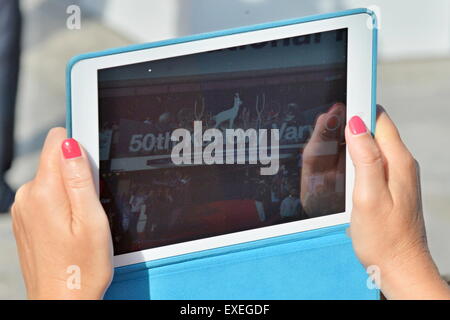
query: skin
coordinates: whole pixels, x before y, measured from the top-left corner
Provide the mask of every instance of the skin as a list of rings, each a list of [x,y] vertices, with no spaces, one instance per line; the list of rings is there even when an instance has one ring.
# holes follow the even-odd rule
[[[419,166],[401,139],[397,128],[383,109],[379,106],[375,138],[368,132],[354,135],[347,125],[345,134],[349,152],[355,167],[355,182],[351,226],[349,231],[356,254],[364,266],[368,266],[377,265],[381,273],[381,290],[387,299],[450,299],[450,289],[440,276],[428,249],[423,217],[419,173]]]
[[[12,210],[13,229],[15,234],[22,271],[29,299],[101,299],[112,278],[112,244],[107,217],[97,197],[88,162],[84,150],[81,157],[67,160],[62,156],[61,145],[66,137],[66,129],[56,128],[49,132],[41,155],[39,168],[36,177],[18,190]],[[80,271],[80,289],[69,289],[66,282],[69,278],[68,266],[77,265]]]
[[[345,150],[342,146],[344,134],[350,156],[355,168],[355,183],[354,187],[351,226],[347,233],[352,239],[353,246],[360,261],[370,271],[374,266],[379,272],[375,280],[387,299],[450,299],[450,292],[448,286],[441,278],[428,250],[422,208],[420,191],[419,168],[417,163],[402,141],[397,129],[382,107],[378,106],[375,138],[367,131],[360,134],[353,134],[349,127],[329,131],[329,120],[338,117],[342,123],[345,115],[345,105],[336,102],[328,111],[317,118],[314,130],[303,152],[303,165],[301,179],[301,197],[306,215],[313,217],[341,211],[336,209],[344,200],[344,194],[335,193],[336,173],[344,173]],[[313,176],[324,176],[323,183],[317,190],[312,190],[309,182]],[[334,143],[337,147],[334,152],[323,155],[323,145]]]
[[[341,212],[345,211],[345,192],[335,193],[336,180],[337,174],[345,175],[345,156],[344,133],[345,105],[341,103],[335,103],[327,112],[320,115],[316,120],[313,131],[310,138],[303,151],[303,157],[300,184],[300,195],[303,208],[307,216],[311,218],[326,215],[332,213]],[[310,182],[317,176],[323,177],[323,183],[318,186],[312,186]],[[329,131],[328,127],[334,129]]]
[[[58,128],[50,131],[43,149],[39,168],[35,179],[25,185],[18,191],[12,211],[13,223],[22,270],[29,298],[34,299],[100,299],[111,281],[112,273],[112,248],[108,220],[96,194],[85,151],[80,158],[67,160],[62,156],[61,145],[66,136],[65,129]],[[345,135],[350,155],[355,167],[355,183],[351,227],[348,233],[351,237],[356,254],[365,267],[376,265],[381,272],[381,290],[388,299],[450,299],[450,290],[441,278],[428,250],[422,213],[418,167],[414,159],[403,143],[395,126],[385,112],[380,110],[375,138],[368,132],[356,135],[345,127]],[[314,132],[304,152],[303,176],[323,172],[329,177],[325,180],[334,183],[329,165],[311,161],[315,151],[313,143],[320,142],[320,137]],[[81,288],[76,290],[67,288],[67,268],[71,265],[79,265],[81,272]],[[336,156],[334,163],[338,172],[342,166],[341,157]],[[329,111],[328,116],[342,113],[340,107]],[[320,191],[326,193],[329,187],[325,184]],[[315,210],[314,203],[310,203],[310,214]],[[329,120],[326,113],[319,121]],[[325,135],[325,139],[330,139],[330,135]]]

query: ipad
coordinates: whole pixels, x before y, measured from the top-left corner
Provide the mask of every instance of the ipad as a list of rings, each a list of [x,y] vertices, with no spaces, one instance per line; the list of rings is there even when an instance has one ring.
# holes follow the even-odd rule
[[[345,122],[354,115],[359,115],[369,127],[373,119],[374,89],[374,58],[372,17],[364,12],[317,20],[288,21],[225,31],[76,57],[69,69],[71,133],[85,148],[90,157],[99,196],[110,221],[116,267],[290,234],[350,222],[353,167],[347,153],[344,137]]]

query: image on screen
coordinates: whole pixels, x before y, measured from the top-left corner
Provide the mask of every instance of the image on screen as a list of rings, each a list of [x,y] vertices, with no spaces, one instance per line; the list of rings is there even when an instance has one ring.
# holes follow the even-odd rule
[[[100,165],[100,198],[110,221],[115,255],[199,239],[345,212],[345,152],[344,129],[346,120],[347,62],[347,28],[330,31],[276,40],[99,70],[98,74]],[[174,139],[176,132],[185,132],[183,138]],[[257,135],[239,136],[233,136],[232,132]],[[214,138],[207,139],[207,133],[215,133]]]

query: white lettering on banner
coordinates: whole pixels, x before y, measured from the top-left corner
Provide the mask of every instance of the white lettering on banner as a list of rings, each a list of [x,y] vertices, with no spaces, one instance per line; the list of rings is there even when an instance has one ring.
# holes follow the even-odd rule
[[[169,132],[156,134],[152,133],[142,134],[132,134],[130,140],[128,147],[128,151],[132,153],[136,153],[144,151],[147,152],[153,152],[157,150],[169,150],[171,145],[171,137],[174,134]],[[280,141],[284,141],[288,142],[293,141],[303,141],[309,137],[312,133],[313,129],[313,125],[297,126],[287,126],[287,122],[284,122],[279,129],[276,124],[272,124],[272,129],[275,129],[279,130]],[[203,136],[200,135],[196,145],[197,148],[201,148],[201,145],[210,145],[211,139],[217,144],[220,142],[215,138],[219,136],[222,137],[224,133],[219,129],[209,129],[204,132]],[[243,133],[247,134],[247,131],[253,129],[249,129]],[[243,129],[235,129],[239,131]],[[240,134],[238,131],[236,134]],[[232,136],[234,133],[230,133]]]
[[[130,144],[128,148],[129,152],[139,152],[143,151],[150,152],[157,150],[169,150],[170,135],[170,131],[165,133],[166,134],[160,133],[156,135],[152,133],[145,134],[135,134],[131,136]]]
[[[285,121],[281,126],[280,130],[280,134],[281,140],[303,140],[310,136],[311,135],[313,131],[313,126],[311,125],[299,126],[291,126],[287,127],[287,123]],[[274,123],[272,126],[273,129],[277,129],[277,125]]]
[[[256,164],[269,165],[265,168],[261,168],[261,175],[272,175],[278,173],[279,161],[279,149],[303,148],[302,142],[306,141],[313,131],[313,125],[295,126],[283,122],[279,129],[277,124],[272,124],[272,129],[223,129],[211,128],[203,131],[202,121],[195,121],[193,132],[183,128],[177,129],[172,132],[131,134],[127,149],[128,153],[144,153],[153,154],[146,157],[135,157],[112,159],[112,170],[123,171],[129,171],[170,167],[174,165],[227,164]],[[336,142],[323,143],[317,151],[318,155],[335,154],[337,146]],[[168,159],[170,163],[164,163],[164,159]],[[281,147],[279,141],[284,142]]]

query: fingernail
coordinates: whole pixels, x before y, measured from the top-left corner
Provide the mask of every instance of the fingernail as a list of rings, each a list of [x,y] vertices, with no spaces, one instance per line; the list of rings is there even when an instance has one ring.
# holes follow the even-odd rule
[[[63,141],[62,145],[62,149],[63,155],[65,159],[71,159],[76,158],[81,156],[81,151],[80,147],[78,143],[75,139],[71,138]]]
[[[362,119],[358,116],[354,116],[350,119],[349,123],[349,127],[352,134],[357,135],[362,134],[367,132],[367,129]]]
[[[328,130],[336,130],[339,125],[339,120],[338,116],[334,115],[330,116],[332,117],[329,117],[326,123],[326,126]]]

